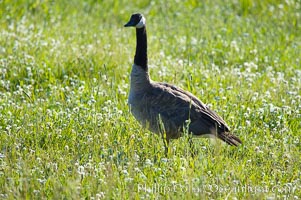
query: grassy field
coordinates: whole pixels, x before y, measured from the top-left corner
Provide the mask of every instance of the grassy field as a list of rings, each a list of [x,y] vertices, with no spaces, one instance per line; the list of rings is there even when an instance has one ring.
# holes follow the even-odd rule
[[[138,1],[134,2],[124,1],[67,1],[1,0],[0,5],[0,199],[301,199],[301,157],[301,0],[253,0],[230,0]],[[171,142],[171,151],[166,158],[161,138],[143,129],[129,112],[127,101],[129,86],[129,77],[135,49],[135,30],[122,28],[132,13],[140,11],[146,16],[148,35],[150,72],[153,80],[173,83],[193,93],[223,117],[235,134],[243,140],[243,144],[237,148],[207,139],[194,139],[198,152],[194,158],[190,154],[186,137]]]

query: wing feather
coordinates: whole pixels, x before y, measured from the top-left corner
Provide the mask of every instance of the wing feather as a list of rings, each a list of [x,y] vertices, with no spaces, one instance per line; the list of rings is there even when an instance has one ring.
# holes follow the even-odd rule
[[[202,102],[190,93],[183,90],[175,86],[170,85],[166,83],[155,83],[153,89],[147,95],[147,100],[149,109],[151,113],[155,114],[160,115],[163,120],[165,120],[164,124],[168,124],[169,126],[173,126],[178,129],[184,127],[186,120],[190,119],[190,124],[189,128],[192,133],[196,135],[206,134],[211,133],[212,129],[218,129],[217,133],[218,132],[223,131],[229,131],[228,127],[222,118],[218,116],[215,112],[210,109]]]

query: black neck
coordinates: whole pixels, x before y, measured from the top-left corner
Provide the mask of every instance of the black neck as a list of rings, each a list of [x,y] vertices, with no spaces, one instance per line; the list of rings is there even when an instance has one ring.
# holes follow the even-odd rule
[[[147,49],[147,39],[146,28],[145,26],[141,28],[136,28],[136,51],[134,59],[134,62],[135,64],[140,66],[146,71],[148,70],[148,66]]]

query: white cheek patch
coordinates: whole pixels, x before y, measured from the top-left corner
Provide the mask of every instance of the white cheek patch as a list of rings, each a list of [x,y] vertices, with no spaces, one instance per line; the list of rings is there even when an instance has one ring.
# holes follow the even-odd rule
[[[141,19],[139,22],[136,26],[136,28],[141,28],[145,26],[145,21],[146,21],[143,15]]]

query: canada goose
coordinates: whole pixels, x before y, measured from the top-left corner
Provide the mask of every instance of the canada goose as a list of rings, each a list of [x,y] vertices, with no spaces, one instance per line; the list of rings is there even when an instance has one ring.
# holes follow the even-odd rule
[[[168,83],[161,83],[150,80],[148,69],[147,44],[146,21],[143,15],[138,13],[132,15],[128,23],[125,24],[124,27],[136,27],[136,50],[130,78],[130,91],[128,101],[131,112],[139,122],[153,132],[160,134],[165,134],[166,144],[167,145],[170,139],[176,139],[183,135],[184,127],[188,127],[188,132],[193,135],[200,136],[205,135],[214,136],[222,140],[228,144],[236,146],[242,143],[240,139],[231,133],[229,128],[226,124],[224,120],[213,111],[208,108],[205,104],[192,94]],[[162,123],[164,129],[162,131]]]

